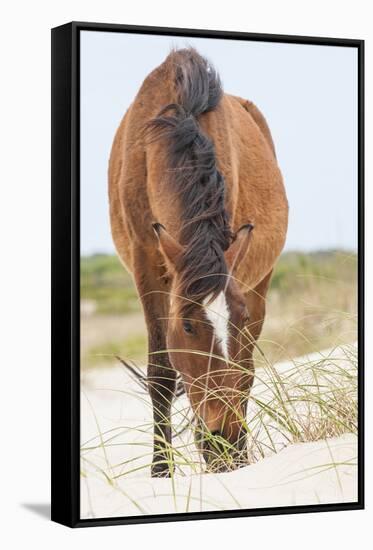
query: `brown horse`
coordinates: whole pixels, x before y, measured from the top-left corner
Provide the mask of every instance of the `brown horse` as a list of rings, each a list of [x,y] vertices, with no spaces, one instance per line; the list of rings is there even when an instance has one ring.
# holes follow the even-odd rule
[[[149,358],[147,380],[154,412],[154,450],[152,468],[152,476],[168,476],[172,471],[172,459],[170,411],[178,374],[180,375],[198,421],[196,441],[210,469],[222,470],[234,467],[245,461],[246,437],[246,406],[254,375],[253,348],[260,334],[265,314],[265,299],[274,265],[284,245],[287,230],[288,206],[281,174],[277,164],[273,142],[266,121],[254,104],[244,99],[223,93],[219,77],[213,67],[193,49],[174,50],[145,80],[117,130],[112,149],[109,167],[109,191],[112,234],[120,258],[133,275],[143,307],[147,325]]]

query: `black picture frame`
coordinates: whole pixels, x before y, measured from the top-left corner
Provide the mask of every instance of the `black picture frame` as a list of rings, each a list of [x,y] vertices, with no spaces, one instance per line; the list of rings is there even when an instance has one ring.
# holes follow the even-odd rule
[[[51,514],[52,520],[70,527],[76,527],[236,517],[319,512],[324,511],[355,510],[364,508],[364,40],[351,39],[295,36],[193,29],[155,27],[97,23],[73,22],[52,29],[52,265],[52,467]],[[79,519],[80,491],[79,481],[80,399],[79,391],[80,381],[80,233],[80,202],[79,181],[80,165],[79,152],[80,128],[79,124],[80,76],[80,31],[104,31],[114,33],[139,33],[143,34],[259,41],[278,43],[338,46],[357,49],[358,53],[358,259],[359,263],[358,280],[358,348],[359,360],[358,393],[359,404],[358,419],[359,424],[358,445],[358,502],[299,506],[290,506],[243,510],[185,513],[128,517],[114,517],[98,519]]]

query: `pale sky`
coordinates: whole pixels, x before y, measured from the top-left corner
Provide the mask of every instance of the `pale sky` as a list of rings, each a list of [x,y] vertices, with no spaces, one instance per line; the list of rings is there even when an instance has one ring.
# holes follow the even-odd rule
[[[255,102],[266,118],[271,130],[276,147],[278,160],[284,179],[290,206],[289,229],[285,249],[306,251],[332,248],[357,249],[357,48],[347,47],[284,44],[213,39],[158,36],[90,31],[81,31],[81,253],[114,252],[109,223],[107,183],[107,167],[113,137],[123,115],[135,96],[145,77],[167,57],[171,47],[193,46],[210,60],[219,72],[225,91]]]

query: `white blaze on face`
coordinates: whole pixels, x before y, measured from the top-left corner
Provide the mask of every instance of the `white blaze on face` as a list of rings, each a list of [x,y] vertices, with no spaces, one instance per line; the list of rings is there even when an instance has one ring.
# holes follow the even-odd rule
[[[226,359],[228,359],[229,328],[229,319],[230,315],[225,294],[222,290],[218,295],[210,304],[211,295],[206,297],[203,303],[205,310],[206,316],[212,325],[214,330],[214,335],[221,345],[223,354]]]

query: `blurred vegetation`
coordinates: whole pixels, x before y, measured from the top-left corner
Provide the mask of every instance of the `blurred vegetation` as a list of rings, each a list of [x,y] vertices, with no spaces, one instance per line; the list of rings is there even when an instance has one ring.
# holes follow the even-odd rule
[[[271,362],[286,360],[305,354],[356,341],[357,337],[357,254],[349,252],[336,250],[307,253],[309,254],[290,252],[282,255],[275,268],[267,301],[267,312],[263,330],[259,344],[262,350]]]
[[[81,294],[81,300],[92,301],[95,305],[95,310],[99,313],[108,313],[112,314],[127,313],[133,311],[139,311],[141,307],[136,290],[131,276],[125,269],[115,255],[96,254],[91,256],[85,256],[81,258],[81,282],[80,286]]]
[[[259,346],[271,362],[283,360],[343,343],[356,341],[357,283],[357,257],[355,253],[335,250],[307,253],[287,252],[282,255],[276,265],[267,299],[267,314]],[[93,324],[98,337],[93,339],[97,344],[89,349],[83,364],[91,365],[106,362],[105,357],[117,354],[127,358],[146,362],[146,334],[142,325],[136,330],[142,310],[132,278],[114,255],[98,254],[81,258],[82,339]],[[109,317],[118,316],[117,328],[110,337],[103,340],[99,333]],[[130,333],[124,328],[125,322],[132,324]],[[85,310],[90,319],[89,326],[85,322]]]
[[[355,253],[336,250],[334,251],[322,251],[306,253],[292,252],[283,253],[276,265],[273,274],[271,282],[271,290],[279,290],[295,292],[314,285],[318,280],[320,284],[322,279],[332,281],[346,283],[355,283],[357,272],[357,256]]]
[[[139,333],[125,338],[121,341],[107,341],[100,345],[94,346],[89,349],[89,361],[90,365],[98,365],[105,361],[112,359],[114,356],[118,355],[122,357],[137,361],[143,361],[145,360],[147,345],[147,335],[144,333]]]

